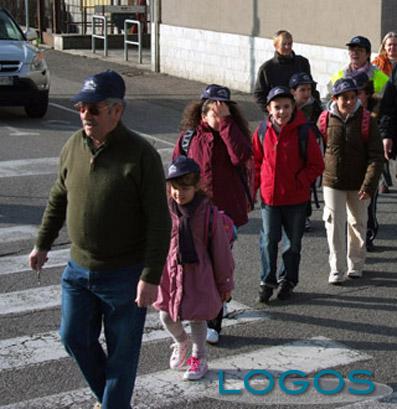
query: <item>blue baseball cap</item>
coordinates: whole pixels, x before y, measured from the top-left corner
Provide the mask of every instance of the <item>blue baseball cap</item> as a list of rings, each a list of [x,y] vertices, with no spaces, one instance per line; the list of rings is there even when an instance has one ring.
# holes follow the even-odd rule
[[[177,156],[173,161],[169,167],[167,177],[166,175],[166,180],[170,180],[192,173],[200,174],[200,168],[198,164],[192,159],[185,156]]]
[[[351,47],[360,47],[365,48],[368,53],[371,53],[371,44],[369,40],[365,37],[361,36],[355,36],[349,41],[351,42],[346,43],[346,46]]]
[[[86,78],[79,93],[72,98],[72,102],[96,103],[109,98],[124,99],[126,89],[124,80],[117,72],[110,70],[105,71]]]
[[[215,84],[210,84],[202,91],[201,95],[201,99],[204,100],[210,100],[228,102],[234,102],[230,100],[231,94],[230,89],[226,87]]]
[[[356,85],[358,90],[360,90],[366,87],[368,83],[369,79],[368,75],[365,72],[361,71],[352,71],[349,77],[352,78]]]
[[[337,96],[345,92],[352,91],[358,92],[358,88],[356,83],[355,82],[352,78],[340,78],[333,84],[331,92],[332,96]]]
[[[315,85],[316,83],[313,79],[310,74],[303,72],[299,72],[301,73],[296,73],[291,76],[289,82],[289,87],[293,89],[297,88],[300,85],[308,84]]]
[[[276,86],[271,89],[268,94],[266,103],[267,105],[274,99],[278,97],[287,97],[294,101],[294,97],[291,93],[289,88],[282,86]]]

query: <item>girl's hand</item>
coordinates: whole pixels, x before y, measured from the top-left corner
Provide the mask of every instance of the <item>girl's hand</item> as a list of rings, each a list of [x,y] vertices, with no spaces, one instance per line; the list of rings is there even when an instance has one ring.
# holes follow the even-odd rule
[[[359,191],[358,194],[359,200],[363,200],[370,199],[370,196],[367,192],[363,191]]]
[[[228,302],[231,298],[232,291],[231,293],[231,291],[225,291],[227,292],[222,292],[220,293],[221,301],[224,302]]]
[[[220,101],[215,101],[217,102],[213,105],[213,109],[214,113],[220,117],[225,117],[230,115],[230,110],[228,105],[224,102]]]

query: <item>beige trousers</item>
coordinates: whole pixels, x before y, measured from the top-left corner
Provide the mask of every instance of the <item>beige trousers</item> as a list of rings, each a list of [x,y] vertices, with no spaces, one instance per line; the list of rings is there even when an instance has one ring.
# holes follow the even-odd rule
[[[358,191],[346,191],[329,188],[324,186],[323,189],[324,206],[323,219],[325,223],[326,230],[329,249],[329,261],[331,273],[336,273],[343,274],[347,266],[347,272],[361,273],[364,267],[366,252],[366,247],[367,211],[369,200],[358,200]],[[346,221],[347,223],[347,233],[346,230]]]

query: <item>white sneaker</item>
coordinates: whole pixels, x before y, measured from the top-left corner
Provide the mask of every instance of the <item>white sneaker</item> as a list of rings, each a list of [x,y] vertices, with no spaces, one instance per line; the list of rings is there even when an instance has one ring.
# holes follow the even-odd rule
[[[213,344],[217,344],[219,341],[219,334],[216,330],[211,328],[207,328],[207,335],[206,339],[208,343]]]
[[[352,270],[354,271],[349,271],[347,274],[348,277],[351,278],[361,278],[362,276],[362,272],[357,270]]]
[[[102,406],[101,405],[98,401],[94,406],[93,409],[101,409]]]
[[[331,272],[329,276],[328,283],[331,284],[337,285],[342,283],[344,280],[343,274],[342,274],[338,272]]]
[[[171,355],[169,364],[171,369],[180,369],[184,367],[190,348],[190,341],[188,338],[185,342],[181,343],[175,343],[170,346],[173,350],[173,351]]]
[[[184,374],[183,377],[184,380],[198,380],[204,377],[208,370],[208,367],[207,362],[205,358],[201,359],[192,356],[188,359],[187,363],[189,367]]]

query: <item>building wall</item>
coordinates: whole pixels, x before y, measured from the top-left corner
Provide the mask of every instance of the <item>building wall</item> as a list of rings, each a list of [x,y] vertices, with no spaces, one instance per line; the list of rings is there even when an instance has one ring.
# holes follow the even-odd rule
[[[379,43],[381,37],[380,26],[382,11],[387,3],[391,8],[395,0],[301,0],[297,1],[285,0],[161,0],[161,16],[163,24],[214,31],[247,35],[258,37],[271,38],[276,31],[282,28],[293,32],[295,42],[336,47],[341,47],[352,36],[359,34],[366,36],[375,44]]]
[[[252,92],[257,72],[262,63],[272,57],[274,52],[272,36],[279,29],[286,29],[293,33],[295,52],[304,56],[310,60],[313,76],[323,97],[327,91],[326,86],[331,75],[347,63],[348,57],[345,43],[355,35],[360,34],[369,38],[373,45],[373,51],[377,51],[382,35],[382,20],[391,23],[390,12],[397,14],[396,0],[334,0],[330,2],[326,0],[301,0],[293,2],[286,0],[161,0],[160,52],[160,70],[165,73],[208,83],[214,82],[223,84],[237,90]]]

